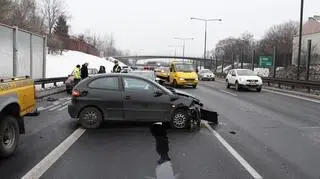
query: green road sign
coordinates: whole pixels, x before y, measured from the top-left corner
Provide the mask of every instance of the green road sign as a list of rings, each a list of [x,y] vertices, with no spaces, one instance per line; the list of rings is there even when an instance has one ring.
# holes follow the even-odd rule
[[[271,56],[260,56],[259,59],[259,66],[264,68],[273,66],[273,57]]]

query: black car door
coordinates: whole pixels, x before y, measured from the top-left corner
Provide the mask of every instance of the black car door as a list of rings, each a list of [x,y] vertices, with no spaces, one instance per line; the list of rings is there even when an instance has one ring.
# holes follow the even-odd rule
[[[123,95],[124,100],[123,102],[125,117],[126,120],[151,121],[167,121],[169,118],[169,111],[171,106],[170,99],[169,95],[167,94],[152,83],[146,79],[135,77],[122,77],[123,89]],[[155,91],[162,92],[162,94],[155,95]]]
[[[123,107],[122,99],[122,95],[120,90],[119,79],[119,78],[115,76],[113,77],[104,77],[98,78],[88,83],[88,93],[86,97],[86,101],[87,105],[91,105],[96,106],[103,111],[103,114],[105,119],[116,120],[121,120],[124,118]]]

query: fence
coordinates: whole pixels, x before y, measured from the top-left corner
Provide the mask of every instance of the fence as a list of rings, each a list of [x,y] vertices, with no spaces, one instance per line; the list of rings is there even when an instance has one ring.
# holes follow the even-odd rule
[[[25,76],[30,76],[33,78],[45,78],[46,70],[46,37],[33,33],[20,29],[17,27],[13,27],[1,24],[0,25],[0,77]]]

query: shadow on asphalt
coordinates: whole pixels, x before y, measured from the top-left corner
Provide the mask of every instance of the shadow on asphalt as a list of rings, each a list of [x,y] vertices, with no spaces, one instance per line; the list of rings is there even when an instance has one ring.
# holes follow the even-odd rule
[[[97,129],[88,129],[86,130],[93,131],[103,131],[115,129],[144,129],[149,130],[150,128],[155,122],[136,122],[118,121],[106,121]],[[188,131],[187,129],[175,129],[171,128],[169,123],[163,123],[163,124],[168,131],[168,132],[173,133],[189,132]]]

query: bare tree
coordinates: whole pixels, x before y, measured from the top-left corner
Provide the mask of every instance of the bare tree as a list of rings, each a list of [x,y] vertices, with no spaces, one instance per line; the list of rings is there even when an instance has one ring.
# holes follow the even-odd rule
[[[51,34],[54,26],[56,23],[59,17],[65,14],[66,13],[65,6],[61,0],[42,0],[42,13],[45,18],[45,22],[47,23],[48,29],[48,33]]]
[[[12,0],[0,0],[0,22],[5,23],[7,23],[8,18],[8,14],[10,14],[12,10],[13,6],[13,4]]]

